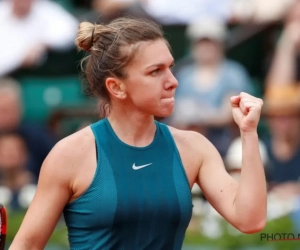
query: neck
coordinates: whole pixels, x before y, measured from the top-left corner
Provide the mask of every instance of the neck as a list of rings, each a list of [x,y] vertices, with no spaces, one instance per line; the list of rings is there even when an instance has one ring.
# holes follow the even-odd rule
[[[108,119],[114,131],[121,141],[131,146],[144,147],[148,145],[153,141],[156,129],[154,121],[154,116],[142,114],[138,112],[134,113],[135,112],[126,112],[126,109],[119,106],[114,106],[111,110]]]

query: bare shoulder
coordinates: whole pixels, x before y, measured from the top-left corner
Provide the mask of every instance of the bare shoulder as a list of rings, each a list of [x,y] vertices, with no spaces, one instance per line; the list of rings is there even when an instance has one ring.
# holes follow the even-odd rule
[[[168,127],[178,147],[179,146],[183,146],[189,149],[194,149],[198,150],[204,146],[211,143],[207,140],[208,139],[199,133],[194,131],[184,130],[177,129],[173,127],[169,126]]]
[[[174,139],[179,152],[187,174],[189,178],[191,187],[194,182],[197,182],[199,185],[199,178],[198,180],[200,170],[203,166],[205,162],[210,162],[212,161],[217,164],[222,164],[221,158],[217,150],[213,144],[204,136],[197,132],[180,130],[172,127],[168,127]]]
[[[188,166],[192,166],[197,169],[201,166],[204,160],[211,152],[215,151],[215,147],[212,144],[206,137],[199,133],[194,131],[189,131],[177,129],[173,127],[169,126],[169,129],[174,139],[179,152],[184,164]]]
[[[64,138],[57,143],[54,148],[56,148],[57,153],[67,156],[68,155],[72,157],[79,157],[83,154],[85,149],[87,149],[90,145],[95,140],[91,129],[88,127],[86,127]]]
[[[80,158],[86,153],[85,150],[88,150],[92,142],[93,143],[94,142],[94,138],[91,130],[88,126],[64,138],[57,143],[52,150],[49,155],[49,157],[54,158],[65,159],[69,160],[72,159],[76,159]]]
[[[46,158],[41,169],[41,173],[46,172],[49,174],[49,172],[54,172],[58,174],[62,174],[67,177],[69,176],[76,175],[77,170],[80,165],[82,165],[87,157],[89,157],[89,152],[93,150],[95,151],[94,144],[94,137],[92,132],[90,128],[86,127],[64,138],[57,143],[53,148]]]

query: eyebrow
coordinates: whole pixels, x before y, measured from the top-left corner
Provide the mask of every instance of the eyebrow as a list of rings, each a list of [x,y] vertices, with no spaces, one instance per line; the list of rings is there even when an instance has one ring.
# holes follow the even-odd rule
[[[159,63],[157,64],[153,64],[146,67],[146,69],[153,67],[163,67],[167,65],[163,63]],[[170,65],[174,65],[175,63],[174,59]]]

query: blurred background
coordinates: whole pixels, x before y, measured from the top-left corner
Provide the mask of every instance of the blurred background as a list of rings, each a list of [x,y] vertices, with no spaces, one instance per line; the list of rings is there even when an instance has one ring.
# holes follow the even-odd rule
[[[241,143],[238,130],[232,119],[229,103],[229,96],[245,91],[263,99],[265,103],[259,128],[260,148],[268,182],[268,221],[263,233],[291,233],[300,234],[300,47],[300,0],[70,0],[0,0],[0,202],[9,209],[8,244],[12,240],[33,197],[42,162],[57,141],[98,119],[97,101],[85,95],[81,85],[80,61],[85,54],[76,50],[74,43],[79,22],[85,20],[97,23],[105,23],[119,16],[126,15],[148,18],[161,24],[172,47],[175,60],[174,74],[179,81],[174,115],[161,121],[177,128],[194,130],[203,133],[216,146],[224,160],[227,171],[235,178],[239,178],[241,163]],[[243,235],[229,225],[220,216],[208,203],[198,187],[193,186],[193,216],[186,235],[184,249],[300,249],[299,241],[268,242],[261,239],[260,234]],[[62,217],[46,249],[68,249],[66,228]]]

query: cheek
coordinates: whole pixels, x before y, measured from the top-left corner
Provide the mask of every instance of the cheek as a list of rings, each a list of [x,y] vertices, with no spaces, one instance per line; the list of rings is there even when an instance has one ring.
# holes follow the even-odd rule
[[[139,82],[134,82],[129,90],[129,94],[133,102],[136,106],[150,106],[157,105],[160,99],[162,90],[161,90],[159,81],[161,80],[159,79],[151,78],[147,79],[141,78]]]
[[[161,93],[156,91],[152,89],[145,92],[134,95],[134,96],[132,100],[134,104],[134,106],[145,113],[161,117],[165,117],[170,115],[173,111],[174,107],[174,103],[163,102],[161,99]]]
[[[137,107],[145,109],[149,109],[151,110],[159,105],[159,99],[157,95],[150,91],[142,93],[140,93],[134,95],[133,100],[134,105]]]

